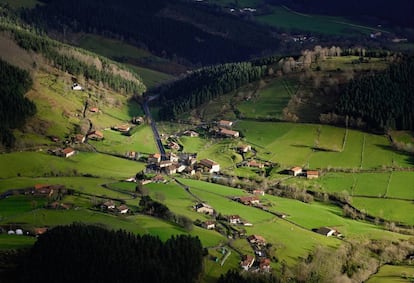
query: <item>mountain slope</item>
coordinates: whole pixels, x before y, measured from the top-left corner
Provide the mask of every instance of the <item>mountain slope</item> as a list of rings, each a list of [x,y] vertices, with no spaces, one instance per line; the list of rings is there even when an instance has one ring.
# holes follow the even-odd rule
[[[129,121],[139,110],[138,104],[130,99],[134,96],[140,95],[146,89],[140,78],[133,72],[118,64],[98,55],[68,46],[36,34],[17,25],[3,22],[0,26],[0,59],[14,66],[27,71],[33,82],[32,86],[24,96],[34,102],[38,112],[23,125],[12,125],[16,139],[15,147],[22,149],[28,149],[41,144],[51,144],[50,137],[54,136],[63,139],[79,133],[83,134],[92,129],[100,129]],[[71,88],[75,82],[83,87],[84,91],[77,91]],[[88,110],[92,108],[100,109],[96,113]]]

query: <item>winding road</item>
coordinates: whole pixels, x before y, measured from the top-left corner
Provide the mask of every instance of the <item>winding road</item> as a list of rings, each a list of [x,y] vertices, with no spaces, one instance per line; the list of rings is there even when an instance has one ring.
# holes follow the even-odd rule
[[[152,129],[154,137],[155,140],[158,148],[161,155],[161,160],[166,160],[166,154],[165,149],[162,143],[161,138],[157,129],[155,121],[152,119],[150,110],[149,109],[148,102],[155,98],[153,97],[149,97],[151,98],[146,99],[143,104],[143,109],[145,113],[145,114],[150,122],[150,125]]]

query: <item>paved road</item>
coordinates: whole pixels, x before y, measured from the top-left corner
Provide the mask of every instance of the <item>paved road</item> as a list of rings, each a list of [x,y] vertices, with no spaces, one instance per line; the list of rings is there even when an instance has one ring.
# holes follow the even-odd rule
[[[147,101],[146,100],[143,104],[143,109],[145,113],[145,114],[150,122],[150,125],[152,129],[154,137],[155,140],[158,148],[161,155],[161,160],[166,160],[165,151],[164,147],[162,143],[161,138],[157,129],[155,121],[152,119],[150,110],[149,109]]]

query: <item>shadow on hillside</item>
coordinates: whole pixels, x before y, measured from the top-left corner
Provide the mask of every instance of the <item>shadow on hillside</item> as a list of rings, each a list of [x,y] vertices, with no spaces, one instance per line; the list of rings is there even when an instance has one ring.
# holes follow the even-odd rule
[[[414,165],[414,155],[407,152],[397,150],[390,145],[388,145],[376,144],[377,147],[390,151],[391,151],[395,154],[403,158],[407,164],[412,165]]]

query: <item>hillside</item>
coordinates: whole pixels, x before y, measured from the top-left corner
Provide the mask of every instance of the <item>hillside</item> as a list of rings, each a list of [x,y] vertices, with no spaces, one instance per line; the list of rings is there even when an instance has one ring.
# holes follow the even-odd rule
[[[170,275],[175,270],[189,271],[186,282],[214,283],[239,282],[363,282],[385,276],[396,283],[408,277],[401,272],[411,272],[414,249],[414,158],[412,57],[379,46],[360,45],[358,41],[341,41],[336,45],[309,43],[268,41],[269,26],[259,26],[248,10],[229,15],[229,7],[254,7],[264,10],[263,1],[138,1],[142,10],[135,12],[137,1],[78,1],[44,0],[42,6],[34,7],[35,1],[18,0],[10,11],[2,6],[0,22],[1,132],[13,140],[0,148],[0,282],[12,282],[22,274],[35,280],[63,276],[69,280],[113,278],[113,280],[152,282],[182,282],[181,273]],[[47,32],[20,22],[18,13],[46,28]],[[289,53],[266,56],[268,44],[274,44],[275,50],[289,49]],[[353,31],[365,38],[370,30],[357,27]],[[343,23],[328,32],[343,33]],[[296,13],[280,6],[281,11],[287,16]],[[130,29],[130,23],[143,25],[135,30]],[[129,16],[143,16],[131,22]],[[154,272],[159,264],[168,266]],[[182,34],[176,35],[177,28],[183,28]],[[148,23],[157,23],[143,31]],[[159,41],[165,31],[171,33]]]
[[[18,28],[12,24],[6,22],[1,24],[0,39],[0,58],[13,66],[28,72],[32,85],[25,92],[25,97],[35,103],[37,110],[36,115],[28,119],[26,125],[21,123],[10,125],[11,128],[15,128],[16,141],[15,146],[19,148],[30,148],[36,145],[51,143],[51,137],[57,137],[60,141],[75,134],[84,134],[92,129],[101,129],[130,120],[132,116],[139,114],[139,108],[136,103],[131,100],[134,95],[138,96],[146,89],[140,77],[118,64],[95,54],[71,47]],[[75,83],[81,86],[81,92],[72,88]],[[98,113],[89,112],[91,108],[99,109]]]

